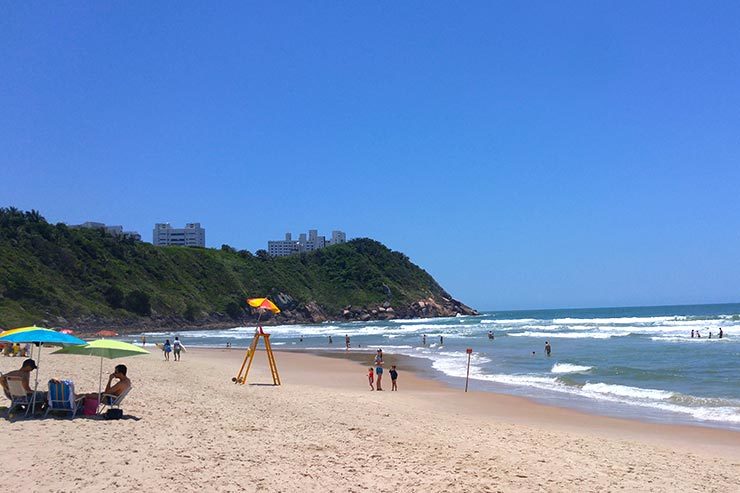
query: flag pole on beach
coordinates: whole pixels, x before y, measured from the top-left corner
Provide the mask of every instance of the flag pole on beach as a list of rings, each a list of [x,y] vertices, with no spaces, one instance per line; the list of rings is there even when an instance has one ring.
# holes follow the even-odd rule
[[[469,391],[468,390],[469,373],[471,357],[473,351],[472,348],[467,348],[466,351],[468,357],[467,360],[466,383],[465,381],[465,392]]]

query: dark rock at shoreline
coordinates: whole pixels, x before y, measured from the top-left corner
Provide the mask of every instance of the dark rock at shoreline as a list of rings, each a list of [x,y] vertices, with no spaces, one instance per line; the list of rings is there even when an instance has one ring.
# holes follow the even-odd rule
[[[122,334],[127,334],[150,331],[199,329],[212,330],[254,325],[258,322],[263,325],[304,324],[328,322],[332,320],[355,321],[448,317],[460,315],[478,315],[477,311],[452,298],[435,299],[431,297],[420,300],[407,306],[394,307],[391,303],[386,302],[380,305],[361,307],[346,306],[340,313],[332,315],[314,301],[299,305],[288,295],[274,297],[282,304],[281,313],[275,315],[269,312],[259,315],[257,311],[252,309],[242,317],[234,319],[222,313],[216,312],[195,320],[189,320],[182,317],[169,316],[133,317],[122,319],[112,319],[95,316],[86,316],[70,320],[58,316],[53,323],[47,320],[37,322],[41,325],[75,329],[83,334],[91,334],[103,329],[112,329]]]

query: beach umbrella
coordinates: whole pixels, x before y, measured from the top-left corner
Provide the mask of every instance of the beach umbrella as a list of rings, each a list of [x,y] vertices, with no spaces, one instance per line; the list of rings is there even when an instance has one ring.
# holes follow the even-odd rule
[[[280,309],[271,301],[267,298],[251,298],[247,300],[248,304],[253,308],[262,309],[268,310],[275,314],[280,313]]]
[[[98,402],[100,402],[100,396],[102,392],[102,384],[103,358],[112,359],[147,354],[151,354],[147,351],[137,346],[125,342],[106,339],[98,339],[82,346],[70,346],[56,351],[51,354],[72,354],[96,356],[100,357],[100,368],[99,383]]]
[[[37,327],[32,326],[28,326],[30,327],[27,327],[12,329],[6,331],[0,332],[0,338],[13,334],[27,331],[32,330]],[[31,346],[31,351],[29,357],[33,359],[33,346]],[[6,343],[9,344],[12,346],[12,343]]]
[[[98,332],[95,334],[101,337],[114,337],[120,335],[116,332],[111,330],[102,330]]]
[[[0,339],[13,334],[30,331],[31,330],[37,329],[38,328],[34,326],[31,326],[27,327],[12,329],[6,331],[0,332]]]
[[[6,331],[0,334],[0,342],[24,344],[29,343],[39,346],[38,358],[36,371],[34,391],[32,399],[32,413],[35,411],[36,393],[38,386],[38,364],[40,363],[41,355],[40,347],[43,345],[58,346],[63,346],[86,345],[85,341],[72,335],[66,334],[49,329],[33,326]]]

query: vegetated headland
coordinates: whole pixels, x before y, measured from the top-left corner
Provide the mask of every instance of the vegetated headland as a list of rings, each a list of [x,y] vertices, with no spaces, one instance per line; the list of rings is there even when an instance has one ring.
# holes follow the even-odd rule
[[[265,324],[317,323],[329,320],[363,320],[470,315],[478,314],[475,310],[454,299],[425,271],[411,262],[404,254],[389,249],[375,240],[363,238],[313,252],[284,257],[271,257],[263,250],[253,253],[224,245],[219,249],[180,247],[156,247],[150,244],[110,235],[101,230],[73,229],[63,224],[50,224],[36,211],[25,212],[12,208],[0,208],[0,328],[5,329],[33,324],[89,330],[114,326],[124,333],[153,328],[223,328],[255,323],[259,314],[246,304],[246,298],[268,296],[283,310],[280,314],[261,316]]]

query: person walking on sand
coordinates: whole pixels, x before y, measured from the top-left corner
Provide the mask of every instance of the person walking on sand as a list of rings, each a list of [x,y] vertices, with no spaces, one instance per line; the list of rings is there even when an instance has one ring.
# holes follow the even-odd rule
[[[163,348],[164,356],[166,361],[169,361],[170,352],[172,351],[172,347],[170,342],[167,338],[163,346]]]
[[[395,364],[394,366],[393,364],[389,373],[391,378],[392,383],[392,387],[391,390],[393,391],[397,391],[397,379],[398,375]]]
[[[371,392],[375,390],[374,385],[374,371],[373,367],[370,367],[368,373],[368,379]]]
[[[184,346],[179,339],[180,338],[176,336],[174,340],[173,345],[174,360],[176,361],[180,361],[181,357],[180,355],[182,350],[184,350]]]
[[[146,338],[147,337],[143,336],[141,338],[142,347],[145,347],[146,345]]]
[[[383,391],[381,384],[383,372],[383,359],[382,350],[378,348],[374,361],[375,367],[375,371],[377,379],[376,389],[379,391]]]
[[[545,350],[547,357],[550,357],[551,355],[551,347],[549,341],[546,341],[545,346]]]

